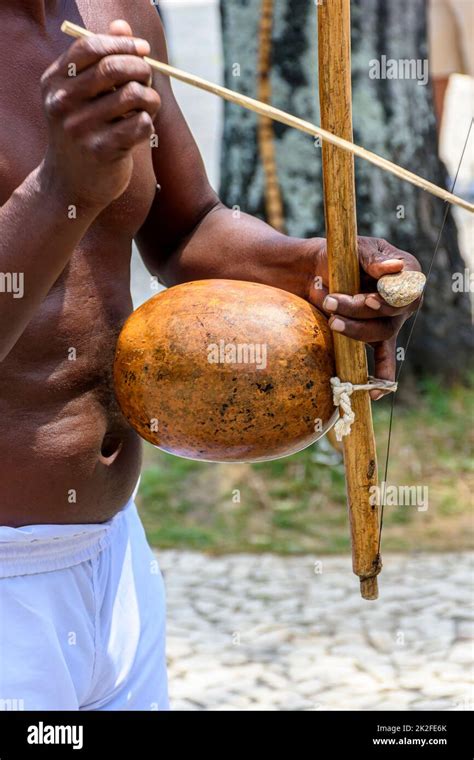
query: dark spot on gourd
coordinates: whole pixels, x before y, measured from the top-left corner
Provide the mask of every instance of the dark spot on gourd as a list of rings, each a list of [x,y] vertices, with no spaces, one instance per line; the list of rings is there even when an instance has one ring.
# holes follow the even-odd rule
[[[263,393],[267,393],[271,391],[274,387],[272,383],[268,383],[265,385],[258,383],[256,383],[258,389]]]
[[[129,384],[136,382],[136,376],[135,372],[131,370],[127,370],[124,374],[124,378],[126,383]]]

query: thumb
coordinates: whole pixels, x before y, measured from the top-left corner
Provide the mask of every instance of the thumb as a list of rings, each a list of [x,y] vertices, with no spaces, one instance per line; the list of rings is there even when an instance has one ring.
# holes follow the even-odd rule
[[[319,310],[324,311],[323,304],[324,300],[328,294],[328,289],[323,283],[321,277],[316,277],[313,281],[311,285],[309,294],[308,299],[310,303],[318,308]]]
[[[109,25],[109,32],[111,35],[124,36],[134,36],[132,29],[129,23],[122,19],[118,19],[113,21]],[[151,71],[150,74],[148,86],[152,85],[153,81]]]
[[[124,20],[119,19],[111,22],[109,26],[109,33],[113,35],[126,36],[134,36],[130,25]]]

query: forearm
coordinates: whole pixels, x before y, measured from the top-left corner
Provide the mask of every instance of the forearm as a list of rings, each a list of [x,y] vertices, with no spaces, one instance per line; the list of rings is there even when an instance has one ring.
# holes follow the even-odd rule
[[[41,163],[13,193],[0,210],[0,361],[6,357],[17,341],[67,263],[75,248],[98,213],[96,209],[70,208],[66,197],[56,185],[53,177],[45,165]]]
[[[228,208],[218,205],[209,212],[188,237],[163,263],[159,271],[161,281],[168,286],[199,279],[217,278],[254,281],[282,288],[304,297],[309,293],[310,285],[316,273],[315,268],[321,241],[314,239],[305,240],[286,236],[278,232],[262,221],[242,213],[237,216]]]

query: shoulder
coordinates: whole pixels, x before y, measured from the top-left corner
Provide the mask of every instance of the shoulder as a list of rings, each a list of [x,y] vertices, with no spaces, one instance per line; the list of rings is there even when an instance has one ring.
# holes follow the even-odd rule
[[[156,55],[161,52],[166,52],[166,47],[165,36],[162,21],[156,5],[152,4],[149,0],[136,0],[132,3],[127,0],[117,0],[117,4],[121,9],[121,13],[120,17],[127,20],[136,35],[148,40],[152,47],[152,55]],[[162,60],[162,54],[158,56]]]
[[[94,6],[86,6],[87,10],[84,16],[84,22],[90,15],[90,27],[97,31],[106,32],[111,21],[118,19],[126,20],[130,25],[135,35],[148,40],[152,48],[152,56],[165,60],[166,54],[166,45],[163,25],[157,7],[148,0],[136,0],[132,3],[128,0],[102,0],[102,2]]]

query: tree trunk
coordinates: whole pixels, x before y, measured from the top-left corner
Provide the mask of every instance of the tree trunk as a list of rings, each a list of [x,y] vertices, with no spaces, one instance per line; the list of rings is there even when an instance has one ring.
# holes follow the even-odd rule
[[[370,63],[374,58],[422,60],[427,58],[426,0],[399,0],[395,4],[379,0],[352,0],[353,109],[355,142],[443,186],[447,180],[445,169],[437,154],[437,137],[431,85],[422,85],[415,79],[369,78]],[[459,376],[471,360],[473,345],[469,293],[453,291],[452,274],[464,271],[465,265],[460,253],[455,222],[449,212],[407,358],[404,373],[410,370],[415,376],[438,374],[447,377]],[[445,206],[441,201],[363,161],[356,160],[356,173],[359,234],[385,238],[396,246],[416,254],[427,274],[443,221]],[[320,124],[317,90],[317,33],[315,4],[298,0],[277,0],[273,13],[270,89],[273,105]],[[297,237],[324,236],[324,223],[320,147],[309,137],[278,123],[273,125],[277,174],[282,197],[286,232]],[[220,196],[225,203],[265,219],[265,178],[258,147],[257,133],[258,117],[226,102],[222,148]],[[254,97],[258,91],[259,25],[262,0],[221,0],[226,85]],[[407,327],[399,345],[406,343]]]

